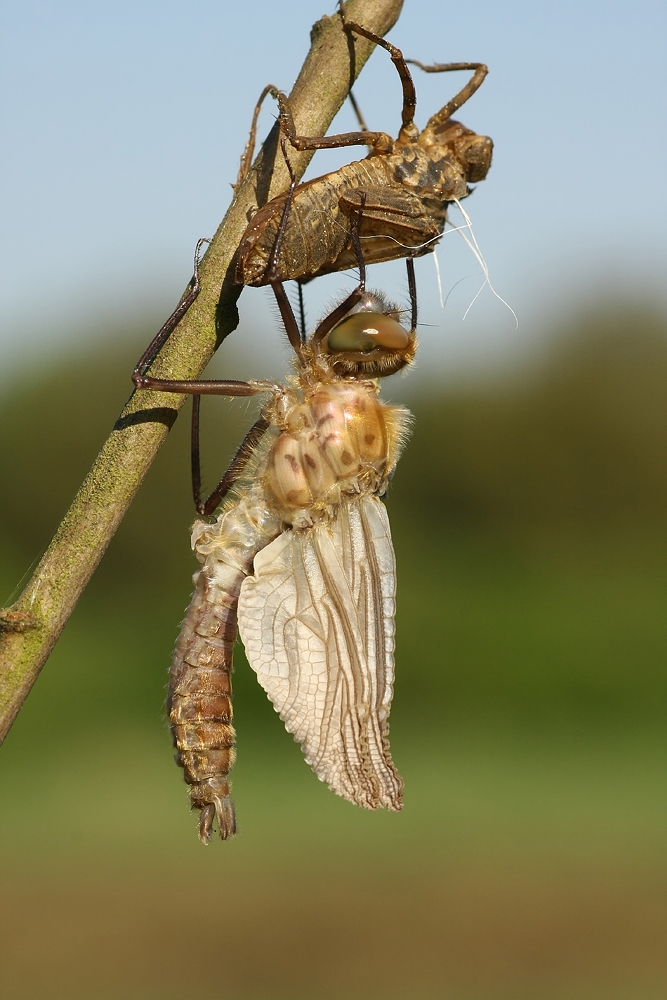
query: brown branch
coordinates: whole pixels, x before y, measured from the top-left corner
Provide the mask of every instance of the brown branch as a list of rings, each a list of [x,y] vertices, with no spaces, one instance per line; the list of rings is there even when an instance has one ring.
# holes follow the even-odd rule
[[[141,391],[130,398],[34,574],[16,604],[0,613],[0,741],[4,739],[48,656],[184,402],[185,397]],[[278,125],[272,130],[211,243],[200,267],[201,292],[151,366],[151,375],[181,379],[197,378],[219,344],[238,324],[236,304],[241,289],[233,284],[232,261],[251,212],[287,187],[287,171],[277,151]],[[345,99],[350,85],[374,49],[366,39],[354,38],[354,68],[351,74],[349,40],[337,15],[322,18],[311,30],[311,49],[289,98],[300,134],[323,135]],[[345,6],[348,17],[383,36],[398,19],[403,0],[349,0]],[[301,177],[313,153],[292,153],[290,158],[297,177]]]

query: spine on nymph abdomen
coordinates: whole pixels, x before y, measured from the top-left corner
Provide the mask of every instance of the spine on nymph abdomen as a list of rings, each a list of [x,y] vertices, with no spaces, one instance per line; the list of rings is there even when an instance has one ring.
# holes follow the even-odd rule
[[[244,579],[251,572],[254,555],[279,533],[281,523],[262,505],[246,495],[231,509],[223,512],[214,525],[199,521],[193,526],[192,545],[203,567],[194,577],[195,591],[182,626],[171,667],[167,708],[175,746],[177,763],[183,768],[193,808],[201,810],[199,835],[202,842],[208,842],[215,819],[223,840],[235,833],[236,825],[228,778],[236,756],[232,704],[233,647],[237,634],[237,608],[240,589]]]

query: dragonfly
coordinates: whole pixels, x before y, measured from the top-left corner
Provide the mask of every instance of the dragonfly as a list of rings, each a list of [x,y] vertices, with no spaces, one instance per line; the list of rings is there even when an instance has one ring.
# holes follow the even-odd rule
[[[413,260],[406,261],[411,304],[409,330],[401,323],[402,311],[378,292],[368,291],[359,235],[362,206],[351,229],[359,268],[359,285],[306,337],[298,323],[275,265],[280,247],[276,241],[271,284],[294,356],[293,371],[284,384],[260,380],[170,380],[134,373],[136,388],[193,394],[192,468],[195,503],[201,516],[192,528],[192,546],[201,567],[194,577],[195,590],[175,648],[167,704],[178,764],[183,768],[193,808],[199,811],[199,838],[208,844],[215,826],[224,841],[237,831],[229,780],[236,754],[232,704],[233,647],[239,633],[252,669],[316,775],[337,794],[363,808],[401,810],[403,783],[392,761],[388,740],[388,721],[394,682],[395,561],[384,497],[409,430],[409,411],[379,400],[379,380],[411,364],[416,352],[417,299]],[[199,449],[199,401],[201,394],[248,396],[267,393],[267,401],[220,482],[208,497],[202,500]]]

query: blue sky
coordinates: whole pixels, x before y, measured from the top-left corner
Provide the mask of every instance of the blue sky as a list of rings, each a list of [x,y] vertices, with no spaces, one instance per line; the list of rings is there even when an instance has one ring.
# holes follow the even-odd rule
[[[268,80],[289,91],[307,50],[310,25],[323,13],[333,13],[334,3],[294,0],[290,4],[152,0],[24,2],[5,6],[2,16],[2,229],[1,348],[9,360],[26,358],[38,347],[47,356],[72,336],[100,337],[114,318],[130,320],[134,310],[169,312],[189,277],[195,241],[215,229],[227,206],[256,96]],[[461,4],[406,0],[402,16],[389,37],[410,56],[426,61],[487,61],[490,76],[458,117],[475,130],[494,137],[495,157],[491,173],[467,204],[496,288],[520,316],[519,333],[509,312],[486,291],[463,322],[462,316],[480,285],[479,268],[457,235],[448,237],[439,256],[448,308],[440,310],[432,261],[419,262],[423,367],[475,364],[523,349],[583,302],[611,294],[665,303],[666,223],[665,166],[666,8],[657,2],[536,4],[512,0]],[[371,127],[398,133],[401,94],[390,60],[377,51],[355,90]],[[246,290],[243,297],[244,338],[254,344],[275,343],[275,325],[267,291]],[[452,94],[453,78],[415,72],[420,124]],[[312,286],[311,318],[345,285],[338,276]],[[372,281],[400,299],[404,296],[403,270],[374,268]],[[316,154],[309,175],[325,172],[352,156],[339,152]],[[351,127],[351,112],[342,111],[334,130]],[[268,130],[273,109],[267,107],[260,133]]]

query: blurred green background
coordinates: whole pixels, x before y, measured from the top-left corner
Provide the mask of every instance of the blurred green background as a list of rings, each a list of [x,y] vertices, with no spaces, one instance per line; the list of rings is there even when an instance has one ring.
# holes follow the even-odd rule
[[[190,594],[188,420],[179,420],[4,745],[0,775],[2,980],[6,997],[171,1000],[211,994],[253,1000],[372,998],[431,1000],[656,1000],[666,994],[664,746],[667,568],[667,317],[630,302],[604,302],[551,331],[529,362],[409,399],[417,421],[388,498],[399,568],[397,675],[391,737],[394,758],[407,783],[403,814],[367,814],[333,796],[311,773],[237,650],[235,705],[240,755],[233,776],[240,831],[232,842],[202,848],[171,748],[162,706],[170,654]],[[131,340],[110,328],[104,348],[66,352],[46,369],[25,364],[4,393],[0,423],[2,595],[5,599],[43,550],[129,391],[129,370],[155,325],[146,321]],[[253,417],[245,402],[206,407],[206,467],[213,482]],[[384,395],[409,392],[409,381],[389,380]]]

